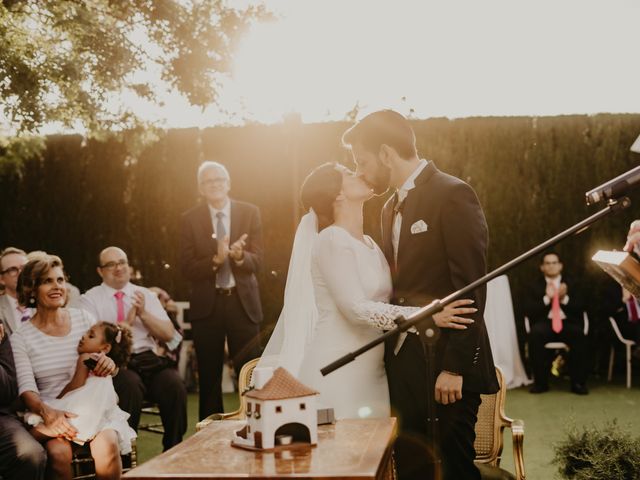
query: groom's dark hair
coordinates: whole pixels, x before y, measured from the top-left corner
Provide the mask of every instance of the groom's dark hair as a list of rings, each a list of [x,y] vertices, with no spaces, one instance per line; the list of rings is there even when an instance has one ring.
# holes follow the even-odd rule
[[[416,141],[415,134],[408,120],[402,115],[392,110],[382,110],[367,115],[345,132],[342,137],[342,146],[349,147],[358,144],[365,148],[368,152],[378,153],[381,146],[385,144],[394,149],[401,158],[408,159],[417,156]]]
[[[343,179],[342,174],[337,168],[337,163],[325,163],[314,169],[305,179],[302,185],[300,195],[303,206],[305,210],[313,209],[318,219],[318,232],[330,225],[334,223],[334,214],[333,205],[342,188],[342,183]]]

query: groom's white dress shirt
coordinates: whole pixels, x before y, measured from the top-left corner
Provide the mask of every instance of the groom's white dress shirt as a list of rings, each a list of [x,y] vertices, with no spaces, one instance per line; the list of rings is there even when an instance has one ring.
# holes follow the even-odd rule
[[[414,171],[406,180],[402,186],[397,190],[398,200],[399,203],[405,200],[409,191],[415,187],[415,180],[427,165],[428,161],[422,158]],[[392,242],[395,260],[397,263],[398,248],[402,222],[402,213],[399,211],[395,213],[392,229]]]

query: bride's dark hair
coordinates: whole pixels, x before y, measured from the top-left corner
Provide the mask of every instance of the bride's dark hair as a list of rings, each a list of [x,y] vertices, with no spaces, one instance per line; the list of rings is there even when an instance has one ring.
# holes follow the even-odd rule
[[[321,165],[313,170],[305,179],[302,185],[300,194],[302,203],[305,210],[313,209],[318,218],[318,232],[334,223],[334,214],[333,205],[342,188],[342,183],[343,179],[342,174],[337,168],[337,163],[332,162]]]

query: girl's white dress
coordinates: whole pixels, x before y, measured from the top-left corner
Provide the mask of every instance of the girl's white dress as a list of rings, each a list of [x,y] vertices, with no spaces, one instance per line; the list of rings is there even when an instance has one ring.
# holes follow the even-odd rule
[[[69,392],[59,399],[47,399],[46,404],[53,408],[73,413],[78,416],[70,419],[69,422],[77,429],[78,433],[75,442],[79,444],[90,441],[102,430],[111,429],[117,433],[120,453],[124,455],[131,452],[131,442],[137,435],[127,422],[129,415],[118,407],[118,398],[113,386],[112,378],[90,375],[82,387]],[[42,418],[38,415],[30,413],[25,418],[28,423],[35,426],[43,422]]]

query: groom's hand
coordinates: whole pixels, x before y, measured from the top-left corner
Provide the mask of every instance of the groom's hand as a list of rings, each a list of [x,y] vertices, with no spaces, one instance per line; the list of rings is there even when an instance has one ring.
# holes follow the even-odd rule
[[[438,376],[435,386],[435,401],[444,405],[455,403],[458,400],[462,400],[462,394],[463,376],[444,371],[442,371]]]

